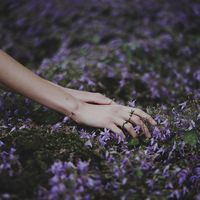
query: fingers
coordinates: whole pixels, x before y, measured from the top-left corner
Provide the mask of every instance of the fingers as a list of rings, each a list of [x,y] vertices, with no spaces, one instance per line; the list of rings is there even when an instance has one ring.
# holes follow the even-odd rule
[[[126,112],[129,112],[130,114],[131,110],[134,110],[134,115],[137,115],[145,120],[147,120],[150,124],[155,125],[157,125],[157,123],[150,115],[146,113],[142,110],[138,108],[134,108],[126,106],[125,107]]]
[[[131,119],[130,117],[130,122],[135,123],[133,124],[139,125],[147,138],[150,138],[151,136],[151,135],[147,127],[140,118],[141,117],[135,116],[137,115],[132,115]]]
[[[127,112],[123,112],[122,114],[121,112],[121,116],[122,116],[124,120],[130,120],[130,122],[140,126],[146,137],[149,138],[151,137],[151,135],[147,127],[141,119],[141,118],[136,115],[133,114],[131,118],[129,116]]]
[[[134,138],[137,137],[137,134],[134,130],[132,124],[128,122],[128,124],[127,122],[124,126],[124,129],[128,131],[127,132]],[[115,120],[115,124],[119,126],[120,127],[122,127],[123,123],[127,121],[124,120],[119,118],[120,119],[117,119]]]
[[[110,125],[109,129],[111,129],[111,131],[112,131],[118,135],[121,135],[124,140],[125,138],[125,136],[122,130],[114,124],[113,124],[111,125]]]

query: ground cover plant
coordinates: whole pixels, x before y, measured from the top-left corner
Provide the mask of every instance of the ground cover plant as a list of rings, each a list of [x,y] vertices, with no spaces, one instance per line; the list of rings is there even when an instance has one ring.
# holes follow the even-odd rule
[[[67,200],[74,199],[118,199],[122,200],[143,199],[149,200],[158,199],[200,199],[200,106],[199,102],[200,98],[200,3],[196,0],[163,1],[151,0],[147,1],[131,0],[110,1],[106,0],[98,1],[94,0],[82,1],[60,0],[40,1],[9,0],[1,2],[0,8],[0,47],[40,76],[66,87],[82,90],[102,93],[121,104],[140,108],[149,114],[157,121],[158,125],[149,129],[152,135],[151,139],[145,139],[139,127],[133,127],[139,134],[138,138],[134,139],[127,133],[124,141],[117,137],[114,133],[107,129],[99,129],[76,124],[69,118],[11,91],[0,90],[0,199],[63,199]]]

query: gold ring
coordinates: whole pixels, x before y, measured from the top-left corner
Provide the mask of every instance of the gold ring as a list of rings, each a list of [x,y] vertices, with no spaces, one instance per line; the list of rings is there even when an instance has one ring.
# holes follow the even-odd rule
[[[131,110],[128,121],[130,122],[130,120],[134,112],[134,110]]]
[[[123,130],[124,129],[124,125],[129,122],[127,121],[125,121],[122,126]]]
[[[133,115],[135,110],[131,110],[130,115],[130,117]]]

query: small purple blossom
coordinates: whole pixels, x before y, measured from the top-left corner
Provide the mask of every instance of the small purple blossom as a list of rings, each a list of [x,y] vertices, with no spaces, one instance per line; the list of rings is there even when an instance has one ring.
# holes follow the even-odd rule
[[[129,101],[128,100],[128,105],[132,107],[135,107],[136,98],[135,100]]]
[[[19,156],[15,154],[16,150],[14,147],[12,147],[7,151],[3,150],[2,152],[0,149],[0,174],[5,171],[6,172],[10,175],[8,176],[13,176],[15,174],[20,174],[22,172],[22,168],[21,164],[19,160]],[[13,168],[15,165],[15,171]],[[2,147],[5,145],[0,146]]]
[[[187,104],[187,101],[184,102],[179,104],[178,104],[181,108],[181,110],[185,109]]]
[[[89,146],[92,147],[93,146],[90,139],[88,140],[84,143],[85,146]]]
[[[186,169],[182,169],[178,174],[178,181],[179,185],[182,185],[183,183],[186,179],[188,175],[188,170]]]
[[[154,180],[150,179],[149,178],[146,182],[146,183],[150,189],[153,189],[155,182]]]
[[[88,169],[89,163],[87,161],[83,161],[79,160],[77,164],[77,168],[79,172],[84,173],[88,171]]]

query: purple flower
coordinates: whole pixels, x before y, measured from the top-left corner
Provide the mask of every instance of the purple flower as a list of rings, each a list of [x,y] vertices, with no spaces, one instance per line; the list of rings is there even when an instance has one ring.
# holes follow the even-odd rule
[[[89,139],[90,138],[90,134],[83,129],[82,128],[79,132],[80,134],[80,138],[85,138]]]
[[[192,120],[189,121],[189,126],[187,130],[193,130],[191,129],[195,128],[195,126],[196,126],[194,121]]]
[[[200,167],[196,167],[194,170],[194,175],[190,177],[190,179],[192,183],[197,183],[195,182],[200,181]]]
[[[146,182],[149,188],[152,189],[153,189],[155,182],[154,180],[150,179],[149,178]]]
[[[170,197],[178,199],[180,199],[181,195],[181,191],[180,191],[176,189],[177,190],[175,190],[171,193]]]
[[[128,105],[132,107],[135,107],[136,98],[135,100],[129,101],[128,100]]]
[[[53,162],[55,163],[51,166],[50,171],[54,174],[58,174],[56,173],[60,174],[58,173],[63,172],[67,169],[67,163],[65,163],[67,162],[63,163],[60,161],[56,162]]]
[[[186,169],[182,169],[178,174],[178,179],[179,177],[178,181],[179,185],[182,185],[183,183],[186,179],[188,175],[188,170]]]
[[[66,188],[64,184],[62,183],[58,183],[60,184],[55,185],[51,188],[51,192],[54,193],[62,193],[66,191]]]
[[[3,147],[5,145],[0,139],[0,147]]]
[[[119,143],[124,141],[125,140],[124,136],[120,135],[117,135],[118,139],[118,143],[117,141],[118,145]]]
[[[88,169],[89,163],[87,161],[83,161],[79,160],[77,164],[77,168],[79,171],[79,172],[83,173],[88,171]]]
[[[5,199],[11,199],[12,195],[11,197],[11,194],[7,193],[2,193],[1,195],[0,193],[0,198]]]
[[[57,123],[52,126],[53,131],[54,130],[55,130],[61,127],[62,125],[62,123],[60,122]]]
[[[98,142],[99,140],[100,145],[105,146],[106,144],[106,142],[101,138],[103,137],[99,137]]]
[[[122,185],[125,185],[127,182],[128,180],[125,176],[122,180]]]
[[[200,4],[198,3],[193,3],[192,2],[191,7],[195,15],[198,17],[200,16]]]
[[[200,200],[200,193],[195,196],[195,200]]]
[[[200,120],[200,112],[197,117],[197,120]]]
[[[92,144],[90,139],[84,143],[85,146],[89,146],[92,147]]]
[[[198,81],[200,81],[200,70],[197,70],[193,75],[194,78]]]
[[[159,125],[163,119],[162,118],[160,115],[156,115],[154,119]]]
[[[157,138],[161,138],[161,132],[157,126],[155,126],[153,130],[153,134],[152,132],[154,138],[159,139]]]
[[[163,175],[164,177],[168,177],[169,175],[169,171],[170,165],[169,165],[165,166],[165,168],[163,170]]]
[[[99,137],[99,141],[102,146],[103,146],[106,144],[106,140],[107,142],[110,138],[111,137],[110,130],[106,128],[103,129],[105,130],[101,132]]]
[[[165,185],[166,190],[167,189],[173,189],[174,188],[171,182],[167,183]]]
[[[179,104],[178,104],[181,108],[182,111],[186,106],[187,104],[187,101],[184,102]]]
[[[102,139],[106,141],[110,139],[110,130],[106,128],[104,128],[104,131],[99,134],[102,135]]]
[[[4,171],[8,172],[9,176],[13,176],[14,174],[15,173],[20,174],[22,170],[22,168],[21,164],[19,160],[19,156],[17,155],[15,155],[16,149],[12,147],[8,150],[10,151],[3,151],[1,152],[0,150],[0,174]],[[15,168],[11,168],[14,166],[15,166]]]
[[[185,185],[182,190],[182,194],[185,195],[187,192],[188,194],[188,189]]]
[[[147,170],[151,169],[152,165],[152,164],[144,160],[142,160],[141,163],[141,167],[143,170]]]

